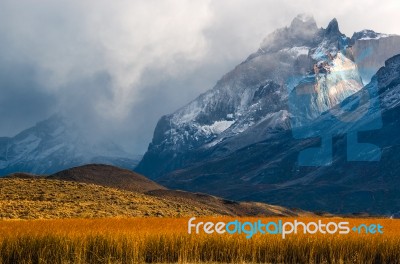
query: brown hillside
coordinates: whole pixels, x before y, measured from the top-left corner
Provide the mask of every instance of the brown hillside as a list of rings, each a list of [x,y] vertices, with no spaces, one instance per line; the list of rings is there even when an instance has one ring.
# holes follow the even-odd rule
[[[145,193],[149,195],[184,204],[190,204],[203,210],[210,210],[217,213],[217,214],[235,216],[311,216],[312,213],[296,209],[290,210],[284,207],[255,202],[239,202],[228,200],[210,195],[201,193],[193,193],[184,191],[172,190],[156,190]]]
[[[48,177],[48,179],[56,179],[61,180],[95,184],[125,190],[143,193],[148,191],[160,189],[167,189],[160,185],[137,173],[124,169],[108,165],[94,164],[90,164],[61,171]]]
[[[62,171],[48,177],[48,179],[55,179],[95,184],[120,189],[143,193],[151,196],[156,197],[183,205],[200,209],[202,211],[208,211],[214,214],[236,216],[253,216],[257,215],[272,216],[285,216],[308,215],[308,213],[300,210],[290,210],[283,207],[253,202],[240,202],[231,201],[210,195],[201,193],[193,193],[184,191],[170,190],[152,181],[141,175],[131,171],[108,165],[91,164]]]
[[[182,204],[172,201],[135,192],[123,190],[91,184],[80,183],[71,181],[51,180],[40,178],[25,179],[15,178],[0,178],[0,219],[17,219],[82,218],[119,217],[129,217],[164,216],[168,217],[187,216],[200,216],[217,215],[215,212],[203,209],[190,204]]]
[[[290,210],[283,207],[261,203],[251,202],[236,202],[206,194],[174,190],[169,190],[137,173],[111,166],[92,164],[65,170],[47,177],[41,176],[36,177],[32,175],[20,173],[10,175],[0,180],[0,218],[62,218],[85,217],[104,217],[119,216],[123,217],[144,216],[215,216],[219,215],[234,216],[311,216],[311,213],[299,210]]]

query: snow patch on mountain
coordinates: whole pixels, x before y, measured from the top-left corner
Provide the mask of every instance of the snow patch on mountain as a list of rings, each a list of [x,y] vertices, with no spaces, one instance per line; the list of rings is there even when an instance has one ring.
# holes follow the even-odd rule
[[[306,46],[301,46],[299,47],[285,48],[280,51],[283,52],[284,52],[289,54],[294,57],[298,57],[302,55],[303,55],[307,56],[309,52],[310,48]]]
[[[242,133],[254,125],[255,123],[255,122],[250,120],[247,122],[243,122],[240,124],[236,126],[231,130],[233,134],[238,134]]]
[[[384,34],[381,34],[377,35],[378,36],[372,38],[370,37],[365,37],[358,40],[366,40],[377,39],[390,37],[392,35]]]
[[[327,59],[328,55],[328,53],[334,56],[335,55],[337,54],[338,50],[336,43],[332,43],[328,41],[330,40],[325,39],[315,48],[311,51],[311,58],[319,62]]]
[[[235,121],[229,120],[231,121],[226,120],[222,120],[220,121],[216,121],[211,125],[205,125],[200,127],[200,129],[207,134],[219,134],[221,133],[230,127]]]
[[[312,16],[298,15],[289,26],[278,29],[267,36],[262,42],[259,49],[221,78],[214,87],[174,113],[162,117],[157,125],[152,142],[144,158],[137,168],[138,171],[155,178],[174,170],[184,167],[191,162],[196,162],[197,151],[213,148],[211,156],[226,155],[246,146],[265,141],[281,131],[290,130],[298,113],[303,113],[307,119],[314,120],[325,111],[338,104],[361,89],[363,85],[358,65],[376,53],[367,51],[374,45],[380,48],[380,41],[388,39],[385,35],[368,31],[357,33],[350,39],[340,32],[337,20],[333,19],[326,28],[318,28]],[[376,59],[387,59],[394,45],[388,42],[384,45],[388,51],[378,58],[373,57],[372,71],[376,71],[380,62]],[[291,101],[297,92],[307,92],[310,96],[305,100]],[[379,38],[367,41],[356,41],[365,38]],[[365,62],[364,68],[370,64]],[[394,38],[393,44],[398,43]],[[291,109],[293,104],[295,109]]]
[[[359,32],[358,31],[358,35],[357,40],[366,40],[386,38],[389,37],[393,36],[395,35],[391,34],[378,33],[371,30],[363,30]]]

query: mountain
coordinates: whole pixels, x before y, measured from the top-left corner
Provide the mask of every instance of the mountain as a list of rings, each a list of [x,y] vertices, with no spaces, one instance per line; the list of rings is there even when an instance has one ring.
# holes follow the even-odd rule
[[[60,115],[55,115],[43,121],[11,138],[0,138],[0,176],[15,172],[27,172],[37,174],[50,174],[68,168],[84,164],[93,163],[102,163],[111,164],[126,168],[133,168],[138,162],[139,158],[125,152],[122,148],[110,141],[94,141],[91,136],[80,132],[74,124],[68,121]]]
[[[164,185],[191,191],[202,191],[231,199],[242,200],[265,201],[269,203],[315,211],[328,211],[332,213],[343,213],[366,212],[372,214],[390,215],[400,211],[400,182],[398,165],[400,140],[398,133],[400,126],[399,116],[400,112],[400,55],[387,61],[386,66],[378,71],[372,82],[361,91],[346,99],[342,104],[343,108],[358,101],[365,89],[377,89],[380,103],[377,107],[378,111],[371,109],[364,116],[376,115],[373,119],[367,118],[358,124],[350,123],[338,123],[328,111],[316,120],[309,132],[323,130],[327,134],[336,135],[332,141],[332,164],[328,166],[299,166],[299,154],[306,149],[320,146],[320,138],[294,139],[292,131],[282,131],[271,138],[248,146],[223,157],[211,158],[168,174],[157,180]],[[351,150],[364,147],[373,151],[372,145],[354,144],[354,142],[349,146],[352,134],[347,131],[359,131],[360,142],[367,142],[379,147],[381,151],[379,160],[375,162],[365,161],[361,159],[350,160]],[[382,128],[368,131],[363,128],[382,121]],[[319,161],[326,156],[322,153],[317,151]],[[337,106],[332,111],[342,109]],[[380,113],[381,118],[375,113]]]
[[[371,30],[364,30],[359,32],[354,33],[351,39],[353,46],[352,50],[362,78],[365,84],[369,83],[371,78],[376,72],[376,70],[383,66],[385,61],[389,58],[395,55],[400,53],[399,50],[398,45],[400,41],[400,36],[387,34],[377,33]]]
[[[392,108],[384,102],[390,101],[394,106],[398,100],[393,83],[386,84],[386,71],[390,71],[396,80],[396,71],[391,70],[397,63],[397,57],[390,59],[384,68],[379,70],[390,57],[400,53],[400,37],[366,30],[354,33],[351,39],[340,32],[337,20],[333,19],[326,28],[318,28],[313,18],[302,15],[295,18],[290,26],[273,32],[262,42],[259,49],[233,70],[222,77],[213,88],[174,113],[162,117],[156,127],[152,141],[145,155],[135,170],[169,187],[210,193],[231,199],[265,201],[286,206],[340,213],[363,212],[389,214],[400,210],[400,203],[397,197],[397,178],[393,176],[396,169],[386,165],[394,161],[388,155],[390,149],[395,149],[397,122]],[[384,149],[381,154],[375,154],[374,146],[353,143],[359,131],[362,139],[379,129],[380,137],[370,136],[367,138]],[[362,118],[356,122],[342,121],[352,117],[347,113],[358,105],[364,105],[361,109],[371,107],[375,112],[359,114]],[[368,157],[358,157],[356,151],[361,150],[372,150]],[[303,151],[319,145],[326,147],[324,151]],[[350,149],[346,153],[346,141],[353,142]],[[368,174],[369,170],[380,171],[382,175]],[[378,155],[382,162],[370,162],[367,158],[378,160]],[[383,97],[383,91],[390,91],[390,95]],[[382,184],[383,177],[387,180],[388,184]],[[365,100],[365,95],[370,95],[370,100]]]
[[[50,176],[39,177],[21,173],[12,174],[0,179],[0,218],[7,219],[67,218],[108,217],[163,216],[172,217],[183,216],[187,217],[198,216],[215,216],[219,215],[236,216],[314,216],[312,213],[297,209],[291,209],[262,203],[250,202],[237,202],[201,193],[193,193],[176,190],[170,190],[149,180],[142,176],[117,167],[98,164],[89,164],[56,173]]]

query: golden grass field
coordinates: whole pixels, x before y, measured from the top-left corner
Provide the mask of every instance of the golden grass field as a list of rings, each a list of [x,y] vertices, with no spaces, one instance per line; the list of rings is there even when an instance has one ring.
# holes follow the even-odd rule
[[[154,216],[164,216],[169,217],[199,215],[215,215],[212,211],[194,206],[166,200],[136,192],[127,191],[98,185],[56,180],[48,180],[39,178],[27,179],[10,179],[4,178],[0,180],[0,219],[22,219],[75,218],[131,217]]]
[[[384,235],[360,235],[356,234],[348,235],[290,235],[284,240],[278,235],[257,235],[248,240],[242,235],[227,235],[187,234],[187,224],[188,218],[104,218],[100,219],[62,219],[40,220],[0,220],[0,263],[400,263],[400,220],[384,219],[344,219],[352,224],[368,223],[378,223],[384,226]],[[199,218],[195,221],[229,221],[236,218],[221,217],[217,218]],[[295,218],[304,222],[319,220],[317,218]],[[340,218],[324,218],[323,221],[344,221]],[[259,218],[242,218],[241,221],[253,221]],[[275,220],[282,218],[262,218],[266,221]],[[283,218],[288,221],[294,218]]]

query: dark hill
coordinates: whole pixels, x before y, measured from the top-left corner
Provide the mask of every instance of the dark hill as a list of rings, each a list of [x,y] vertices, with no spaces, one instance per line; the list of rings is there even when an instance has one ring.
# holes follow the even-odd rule
[[[279,206],[255,202],[237,202],[202,193],[193,193],[177,190],[169,190],[139,174],[113,166],[96,164],[91,164],[62,171],[49,176],[35,176],[30,174],[20,173],[9,175],[0,180],[0,207],[6,213],[0,214],[0,218],[51,218],[76,217],[133,216],[215,216],[219,215],[234,216],[312,216],[312,213],[296,209],[289,209]],[[14,205],[18,203],[20,209],[15,211]]]
[[[48,176],[48,179],[54,179],[79,182],[84,183],[89,183],[109,187],[125,190],[143,193],[148,191],[160,189],[166,189],[166,188],[156,183],[137,173],[124,169],[108,165],[94,164],[90,164],[61,171],[52,175]]]
[[[177,190],[155,190],[145,193],[145,194],[167,200],[172,202],[176,202],[186,206],[190,205],[197,208],[200,208],[205,211],[211,211],[221,215],[238,216],[310,216],[314,214],[298,209],[288,209],[280,206],[263,203],[253,202],[240,202],[229,200],[214,196],[202,193],[194,193]]]

